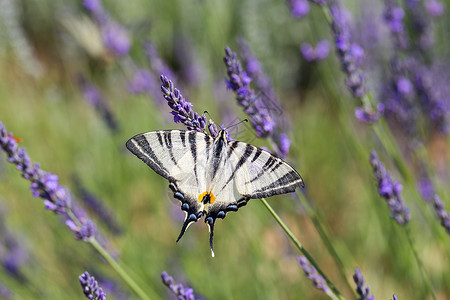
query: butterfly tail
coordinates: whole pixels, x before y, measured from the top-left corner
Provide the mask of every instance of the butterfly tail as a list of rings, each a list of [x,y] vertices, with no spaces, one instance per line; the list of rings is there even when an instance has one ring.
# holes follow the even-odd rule
[[[205,222],[207,222],[209,227],[210,235],[209,242],[210,244],[211,254],[213,258],[215,255],[213,249],[213,241],[214,227],[215,219],[211,217],[209,217],[205,219]]]
[[[192,223],[197,221],[198,219],[198,217],[194,214],[188,214],[190,215],[186,215],[186,218],[182,226],[181,231],[176,241],[177,244],[178,242],[184,234],[187,229]]]

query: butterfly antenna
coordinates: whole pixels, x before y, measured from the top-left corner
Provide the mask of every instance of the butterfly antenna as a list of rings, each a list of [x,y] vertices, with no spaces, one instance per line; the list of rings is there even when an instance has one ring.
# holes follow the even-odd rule
[[[177,244],[178,242],[184,234],[187,229],[192,222],[196,222],[198,218],[194,215],[196,214],[189,214],[191,215],[187,216],[185,220],[181,229],[181,231],[176,241]]]
[[[210,238],[209,238],[211,253],[213,258],[215,255],[213,249],[213,240],[214,226],[214,222],[215,220],[211,217],[209,217],[204,220],[209,224]]]

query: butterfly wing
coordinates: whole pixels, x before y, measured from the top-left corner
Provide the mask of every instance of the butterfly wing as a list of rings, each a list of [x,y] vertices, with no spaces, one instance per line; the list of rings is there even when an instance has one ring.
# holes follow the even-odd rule
[[[230,162],[236,166],[234,170],[233,176],[237,190],[243,197],[251,199],[257,198],[268,197],[275,195],[294,192],[297,187],[304,187],[304,183],[301,177],[297,171],[287,163],[281,159],[258,147],[242,142],[235,141],[229,146],[235,148],[230,157]]]
[[[181,201],[181,209],[186,212],[186,218],[177,241],[181,238],[185,231],[191,223],[197,221],[202,215],[203,207],[203,203],[198,199],[198,195],[205,191],[207,182],[206,177],[205,166],[211,153],[214,139],[208,135],[195,131],[170,130],[166,131],[159,131],[149,132],[137,135],[127,141],[126,146],[130,151],[143,161],[157,173],[163,177],[168,179],[175,198]]]

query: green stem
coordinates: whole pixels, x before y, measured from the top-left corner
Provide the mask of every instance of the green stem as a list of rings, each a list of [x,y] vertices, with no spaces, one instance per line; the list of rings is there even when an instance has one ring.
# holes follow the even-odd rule
[[[431,295],[432,299],[436,300],[436,297],[433,291],[431,283],[429,278],[426,274],[424,268],[424,267],[416,250],[413,243],[411,234],[409,226],[405,225],[407,226],[403,226],[404,230],[405,230],[408,241],[409,244],[411,248],[416,261],[421,275],[424,282],[427,290],[430,295]]]
[[[297,195],[299,196],[300,200],[308,215],[311,219],[314,225],[326,247],[338,266],[339,273],[350,291],[356,294],[356,291],[352,287],[346,276],[346,268],[332,244],[320,218],[317,212],[311,207],[306,198],[302,193],[298,192]]]
[[[136,283],[120,265],[112,258],[109,254],[98,242],[94,237],[90,237],[88,242],[95,248],[119,275],[129,286],[133,290],[137,296],[143,300],[149,300],[151,299]]]
[[[332,293],[327,293],[328,296],[333,299],[341,299],[341,300],[345,299],[330,280],[326,276],[312,257],[297,239],[291,231],[267,202],[264,198],[260,198],[261,201],[268,210],[286,233],[297,248],[308,260],[310,263],[324,279],[329,287],[332,291]]]

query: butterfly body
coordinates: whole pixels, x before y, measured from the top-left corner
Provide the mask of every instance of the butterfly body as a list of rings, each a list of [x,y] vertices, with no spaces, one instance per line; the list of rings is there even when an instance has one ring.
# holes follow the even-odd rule
[[[170,189],[174,192],[174,197],[181,201],[181,209],[186,212],[186,217],[177,241],[181,238],[189,225],[204,216],[210,230],[210,245],[212,250],[213,231],[216,218],[223,219],[229,211],[236,211],[247,203],[249,199],[265,197],[294,191],[296,187],[303,187],[303,181],[300,175],[284,161],[257,147],[243,142],[227,140],[226,132],[221,130],[216,138],[201,132],[185,130],[169,130],[165,131],[155,131],[137,135],[129,140],[126,144],[127,148],[156,172],[168,180]]]

